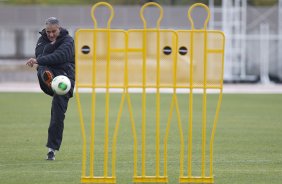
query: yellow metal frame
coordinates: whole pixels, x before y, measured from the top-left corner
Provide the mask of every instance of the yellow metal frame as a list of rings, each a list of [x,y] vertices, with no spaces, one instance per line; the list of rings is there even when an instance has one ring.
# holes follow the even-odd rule
[[[116,147],[121,118],[124,104],[127,102],[128,110],[133,138],[133,182],[138,183],[157,183],[159,182],[164,183],[168,182],[167,159],[168,139],[174,109],[176,111],[177,123],[180,139],[180,161],[179,165],[180,172],[179,183],[214,183],[213,170],[213,147],[216,127],[217,123],[222,99],[224,58],[224,42],[225,38],[223,33],[219,31],[212,31],[206,30],[210,15],[209,9],[206,5],[198,3],[190,7],[187,15],[191,25],[191,30],[166,30],[160,29],[160,24],[163,17],[163,9],[159,4],[152,2],[144,4],[140,11],[140,16],[143,23],[143,29],[137,30],[119,30],[111,29],[110,25],[114,15],[114,10],[112,6],[105,2],[101,2],[94,5],[91,10],[91,15],[94,25],[94,29],[81,29],[77,31],[75,36],[76,54],[76,69],[80,64],[79,57],[80,51],[77,47],[79,40],[79,35],[89,32],[93,33],[93,37],[92,68],[91,73],[92,83],[89,84],[80,82],[80,74],[78,70],[76,72],[76,96],[80,121],[83,145],[82,158],[82,170],[81,183],[116,183]],[[155,175],[147,175],[146,170],[146,109],[147,95],[146,90],[149,88],[156,88],[156,143],[156,158]],[[104,153],[103,176],[96,176],[94,167],[95,157],[95,138],[96,92],[98,88],[105,88],[105,112]],[[193,99],[194,89],[203,89],[202,108],[202,138],[201,173],[199,177],[192,174],[193,126]],[[174,36],[172,37],[173,82],[171,85],[165,84],[165,85],[160,82],[160,35],[164,33],[169,33]],[[184,33],[190,36],[190,53],[189,57],[190,65],[189,84],[178,84],[177,77],[178,58],[177,51],[180,33]],[[142,89],[142,99],[141,162],[141,175],[138,174],[138,137],[136,129],[131,99],[129,91],[130,88],[137,88]],[[122,89],[122,95],[114,131],[112,145],[111,166],[112,170],[110,176],[108,171],[109,161],[109,122],[110,100],[110,88],[117,88]],[[169,113],[163,143],[164,148],[163,159],[163,170],[161,173],[160,159],[160,148],[161,144],[160,135],[160,116],[161,88],[169,88],[173,90]],[[207,118],[207,89],[215,89],[219,90],[219,95],[209,145],[209,174],[207,174],[206,164]],[[87,139],[79,89],[81,88],[87,88],[91,89],[91,126],[89,166],[89,176],[87,173]],[[194,57],[194,36],[198,34],[204,34],[203,85],[194,84],[194,71],[193,67]],[[96,84],[97,76],[96,66],[97,62],[97,44],[96,42],[98,33],[106,33],[107,37],[106,46],[107,50],[105,59],[106,65],[106,79],[104,84]],[[153,85],[147,83],[147,44],[147,34],[156,33],[157,37],[156,58],[156,81]],[[178,88],[189,89],[189,95],[187,99],[189,101],[188,124],[188,145],[185,144],[177,93]],[[133,52],[142,53],[142,84],[130,84],[129,82],[128,53]],[[124,57],[124,75],[123,84],[112,84],[110,81],[110,72],[111,54],[112,52],[122,53]],[[209,54],[220,54],[222,60],[220,83],[214,85],[209,83],[207,74]],[[147,23],[144,17],[144,10],[149,6],[154,6],[159,9],[160,14],[155,29],[147,29]],[[204,8],[207,12],[207,17],[205,21],[203,29],[195,30],[194,23],[191,14],[195,7],[199,7]],[[95,16],[95,9],[100,6],[105,6],[110,10],[111,14],[108,20],[106,28],[99,28]],[[111,33],[122,33],[125,43],[123,48],[111,48]],[[129,35],[134,33],[140,33],[142,36],[142,48],[131,48],[128,46],[129,40]],[[220,35],[222,43],[222,48],[218,49],[212,49],[208,47],[208,35],[215,34]],[[187,159],[188,157],[187,170],[187,175],[184,174],[185,146],[188,146]]]
[[[207,58],[208,54],[215,53],[221,53],[222,57],[222,61],[224,61],[224,48],[216,50],[212,50],[208,49],[207,44],[208,40],[207,35],[210,33],[216,33],[221,34],[223,39],[222,41],[224,46],[225,37],[223,33],[219,31],[208,31],[207,28],[208,22],[210,18],[210,13],[209,8],[205,5],[200,3],[196,3],[190,7],[188,11],[187,16],[191,24],[191,30],[180,30],[177,32],[190,32],[191,40],[191,46],[190,51],[191,49],[190,60],[191,64],[190,65],[190,84],[189,107],[189,121],[188,144],[188,172],[187,170],[188,175],[186,176],[181,175],[179,181],[181,183],[214,183],[213,170],[213,148],[215,132],[219,114],[219,112],[222,100],[223,80],[223,76],[224,62],[222,62],[222,69],[221,82],[219,86],[214,88],[219,89],[219,97],[211,135],[210,142],[210,169],[208,177],[206,174],[206,137],[207,121],[206,117],[207,113],[207,89],[212,89],[213,87],[207,85]],[[204,53],[204,70],[203,74],[204,78],[203,92],[202,107],[202,149],[201,172],[201,176],[192,176],[192,146],[193,146],[192,142],[193,132],[192,133],[193,125],[193,89],[197,88],[193,83],[193,52],[193,37],[195,33],[204,33],[204,37],[205,42],[204,47],[205,52]],[[207,13],[207,16],[204,25],[203,29],[197,31],[194,26],[194,22],[192,16],[192,11],[197,7],[201,7],[205,9]]]

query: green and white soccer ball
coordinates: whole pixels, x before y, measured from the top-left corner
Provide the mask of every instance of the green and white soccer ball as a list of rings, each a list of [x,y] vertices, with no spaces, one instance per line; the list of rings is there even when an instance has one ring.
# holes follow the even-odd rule
[[[52,90],[53,90],[55,94],[60,95],[65,95],[69,91],[71,87],[71,83],[68,77],[67,77],[63,75],[58,75],[60,76],[56,76],[52,81],[51,84]]]

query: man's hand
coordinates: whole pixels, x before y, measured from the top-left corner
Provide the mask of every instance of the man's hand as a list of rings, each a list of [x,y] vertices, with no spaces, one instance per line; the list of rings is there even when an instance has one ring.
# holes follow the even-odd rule
[[[36,64],[38,64],[36,59],[35,58],[31,58],[27,61],[26,65],[30,67],[32,67]]]

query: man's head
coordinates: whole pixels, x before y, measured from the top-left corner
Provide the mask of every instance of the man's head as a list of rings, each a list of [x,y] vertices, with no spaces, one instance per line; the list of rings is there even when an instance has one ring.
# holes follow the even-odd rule
[[[46,24],[46,32],[48,39],[52,42],[56,40],[60,33],[60,27],[58,19],[54,17],[49,17],[51,18],[46,19],[45,26]]]

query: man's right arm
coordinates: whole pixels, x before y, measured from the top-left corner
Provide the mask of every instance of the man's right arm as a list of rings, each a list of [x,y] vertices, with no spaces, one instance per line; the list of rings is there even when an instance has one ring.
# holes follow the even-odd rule
[[[36,64],[38,64],[37,59],[34,58],[38,58],[42,56],[46,42],[46,40],[45,42],[42,36],[38,39],[38,40],[35,47],[35,56],[37,57],[28,59],[28,61],[26,63],[27,66],[32,67]]]
[[[36,58],[41,57],[43,53],[45,45],[46,45],[46,41],[44,40],[42,36],[38,39],[38,40],[36,44],[35,50],[35,54]]]

